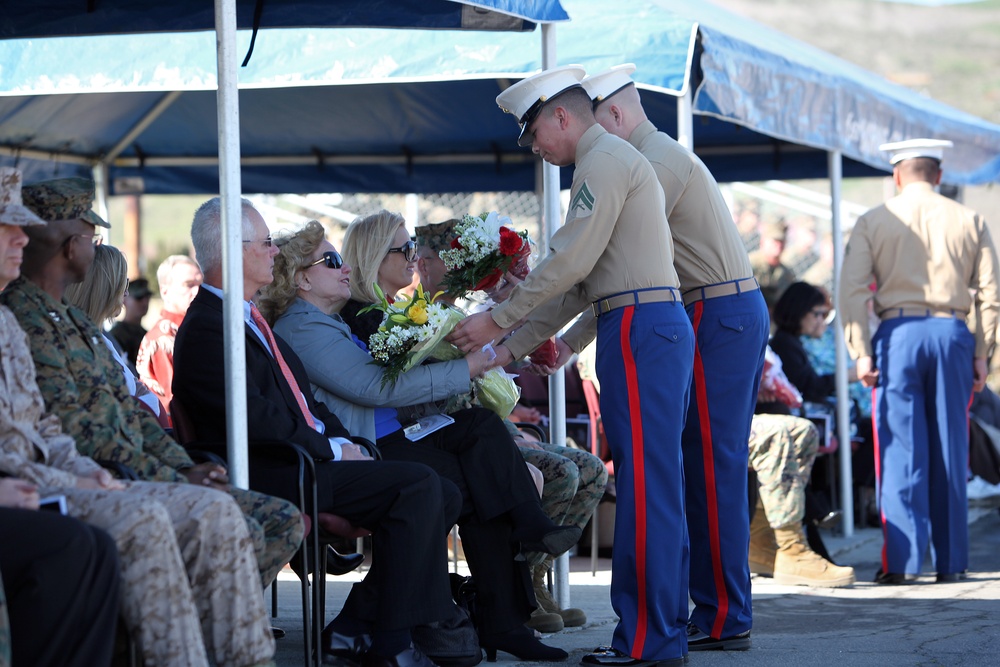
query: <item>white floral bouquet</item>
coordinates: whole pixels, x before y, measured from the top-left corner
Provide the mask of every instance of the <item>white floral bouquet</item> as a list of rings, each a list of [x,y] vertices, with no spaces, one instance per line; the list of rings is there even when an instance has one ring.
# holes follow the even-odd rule
[[[447,270],[443,280],[448,293],[457,297],[465,296],[468,292],[489,290],[495,287],[507,271],[518,271],[522,265],[525,273],[530,252],[530,242],[526,231],[516,232],[510,218],[501,216],[495,211],[477,216],[465,215],[455,229],[457,236],[451,243],[451,248],[439,252]]]
[[[358,314],[373,310],[379,310],[384,314],[382,323],[369,342],[369,349],[375,363],[384,367],[382,387],[395,382],[401,372],[410,370],[429,358],[448,360],[462,357],[462,352],[444,339],[465,316],[462,312],[442,302],[435,301],[439,293],[428,299],[420,285],[409,300],[390,303],[378,285],[373,285],[380,301],[365,308]]]

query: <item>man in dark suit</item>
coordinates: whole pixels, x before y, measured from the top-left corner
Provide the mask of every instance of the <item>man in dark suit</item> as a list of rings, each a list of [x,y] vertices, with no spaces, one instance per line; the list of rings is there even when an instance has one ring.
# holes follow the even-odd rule
[[[410,628],[453,616],[444,537],[460,512],[461,498],[456,487],[420,463],[375,461],[355,443],[335,415],[311,396],[304,367],[289,346],[273,333],[250,301],[259,289],[272,281],[273,258],[279,252],[260,213],[245,198],[242,202],[244,304],[246,347],[247,418],[253,453],[255,441],[291,441],[305,448],[316,461],[318,511],[335,513],[372,532],[375,561],[366,579],[354,587],[340,615],[324,631],[324,652],[364,663],[365,667],[430,667],[434,664],[412,646]],[[205,278],[181,325],[175,341],[173,394],[191,417],[200,440],[224,441],[226,436],[225,374],[224,363],[220,201],[217,197],[198,208],[192,226],[192,241]],[[278,464],[262,466],[257,459],[251,471],[251,486],[288,499],[298,498],[296,468]]]

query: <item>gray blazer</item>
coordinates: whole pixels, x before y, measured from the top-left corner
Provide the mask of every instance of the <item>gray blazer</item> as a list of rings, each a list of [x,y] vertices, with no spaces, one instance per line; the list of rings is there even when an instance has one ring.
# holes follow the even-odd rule
[[[272,327],[294,350],[306,368],[315,398],[329,408],[352,434],[375,441],[374,407],[403,407],[443,400],[453,395],[470,392],[469,368],[465,359],[422,365],[398,376],[395,384],[381,388],[382,368],[371,363],[373,359],[352,340],[350,327],[337,315],[326,315],[315,306],[301,299],[297,299]]]

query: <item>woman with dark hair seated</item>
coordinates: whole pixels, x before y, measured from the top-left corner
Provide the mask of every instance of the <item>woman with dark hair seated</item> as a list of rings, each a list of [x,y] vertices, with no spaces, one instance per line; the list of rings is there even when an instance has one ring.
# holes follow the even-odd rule
[[[523,559],[514,561],[519,548],[559,553],[579,540],[580,528],[555,526],[540,508],[539,498],[520,454],[497,415],[479,407],[452,414],[456,422],[412,443],[404,433],[397,408],[416,405],[468,391],[470,379],[484,371],[490,361],[480,351],[462,359],[414,368],[382,388],[383,369],[373,364],[366,347],[338,315],[352,294],[353,270],[325,238],[323,227],[313,220],[298,232],[277,241],[281,251],[274,261],[274,282],[263,289],[258,305],[277,333],[291,345],[306,367],[315,397],[329,407],[353,433],[375,439],[385,459],[423,462],[460,487],[464,502],[459,522],[465,553],[477,587],[476,609],[480,642],[492,660],[498,649],[512,653],[522,660],[562,660],[568,656],[563,650],[544,645],[524,626],[534,602]],[[385,212],[365,220],[380,220],[379,229],[362,232],[371,243],[386,245],[378,251],[404,267],[414,261],[415,251],[408,253],[402,218]]]
[[[769,345],[782,361],[782,368],[787,378],[799,391],[805,401],[823,402],[835,393],[835,374],[820,374],[816,372],[800,339],[801,336],[820,338],[828,325],[831,308],[828,296],[818,288],[805,282],[796,282],[789,286],[775,305],[772,318],[777,330],[771,338]],[[856,380],[856,373],[852,367],[848,375],[848,382]]]

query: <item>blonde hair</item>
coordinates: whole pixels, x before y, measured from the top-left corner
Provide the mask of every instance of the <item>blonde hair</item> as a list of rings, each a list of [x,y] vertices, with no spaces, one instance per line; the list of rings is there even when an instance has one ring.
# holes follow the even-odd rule
[[[378,271],[392,244],[395,233],[401,227],[405,227],[405,220],[402,215],[383,210],[371,215],[357,218],[349,226],[345,234],[341,253],[346,263],[352,267],[357,278],[351,280],[351,288],[352,298],[363,303],[373,303],[378,300],[372,285],[377,282]]]
[[[297,298],[298,288],[295,277],[298,272],[307,264],[310,257],[325,239],[326,234],[322,224],[315,220],[311,220],[301,229],[293,233],[279,237],[275,241],[281,251],[274,257],[273,282],[263,287],[258,298],[258,307],[265,319],[273,326],[277,320]]]
[[[111,318],[120,305],[128,284],[128,266],[124,255],[112,245],[99,245],[94,248],[95,252],[94,259],[82,282],[70,285],[66,288],[65,299],[85,312],[92,321],[100,326]]]

